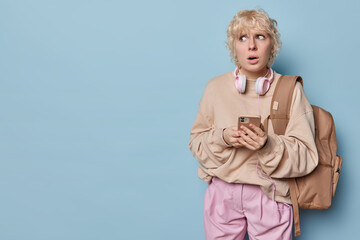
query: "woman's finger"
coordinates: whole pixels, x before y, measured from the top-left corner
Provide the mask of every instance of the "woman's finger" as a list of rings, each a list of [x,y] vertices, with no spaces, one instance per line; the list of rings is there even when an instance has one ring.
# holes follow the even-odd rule
[[[241,128],[243,131],[244,132],[253,139],[255,139],[256,136],[257,138],[257,133],[256,135],[253,131],[246,127],[245,126],[241,126]]]
[[[240,139],[238,141],[245,147],[251,150],[255,150],[255,147],[254,147],[248,143],[242,138],[238,138]]]
[[[247,135],[243,132],[241,130],[240,136],[245,142],[254,147],[256,147],[258,145],[257,142],[248,135]],[[253,135],[255,135],[254,133]]]
[[[260,128],[252,124],[250,124],[250,126],[259,137],[263,137],[265,136],[265,132]]]
[[[236,127],[231,127],[233,128],[228,128],[225,130],[228,136],[231,137],[235,138],[239,137],[238,131]]]

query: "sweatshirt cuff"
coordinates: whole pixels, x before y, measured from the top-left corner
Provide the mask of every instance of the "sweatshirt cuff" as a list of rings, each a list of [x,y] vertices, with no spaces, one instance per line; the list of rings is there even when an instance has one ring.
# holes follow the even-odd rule
[[[279,150],[279,143],[276,135],[268,135],[268,138],[266,143],[259,151],[258,149],[258,153],[260,160],[264,158],[264,156],[268,156],[275,153]]]
[[[218,133],[215,133],[217,136],[215,141],[214,142],[219,145],[223,147],[232,147],[232,145],[227,144],[224,139],[223,136],[223,132],[225,129],[226,128],[221,129],[223,128],[220,128],[215,131]]]

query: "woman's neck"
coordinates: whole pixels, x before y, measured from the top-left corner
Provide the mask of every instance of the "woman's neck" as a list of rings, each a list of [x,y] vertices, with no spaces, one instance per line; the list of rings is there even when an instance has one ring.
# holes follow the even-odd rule
[[[240,70],[239,70],[241,74],[246,75],[246,79],[251,80],[255,80],[260,77],[266,77],[269,73],[270,72],[268,68],[264,68],[264,69],[258,72],[243,71],[245,70],[240,68]]]

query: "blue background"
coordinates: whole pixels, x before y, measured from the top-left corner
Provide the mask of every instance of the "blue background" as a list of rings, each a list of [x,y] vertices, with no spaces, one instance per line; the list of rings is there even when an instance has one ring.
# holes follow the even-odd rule
[[[307,95],[311,103],[322,106],[334,115],[338,140],[338,153],[344,157],[343,169],[333,206],[328,210],[301,211],[302,236],[297,239],[356,239],[360,225],[359,125],[360,110],[358,106],[360,38],[359,2],[355,0],[347,1],[250,1],[187,1],[143,1],[77,0],[35,1],[0,0],[0,240],[115,239],[203,239],[202,201],[207,184],[197,178],[197,163],[188,148],[190,129],[197,113],[198,103],[208,79],[234,69],[225,46],[227,27],[235,13],[244,8],[261,7],[278,21],[283,47],[273,69],[283,74],[302,75]]]

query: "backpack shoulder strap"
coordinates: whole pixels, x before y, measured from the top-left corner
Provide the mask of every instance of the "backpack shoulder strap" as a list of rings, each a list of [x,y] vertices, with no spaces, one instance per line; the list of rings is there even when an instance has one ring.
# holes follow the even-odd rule
[[[284,135],[289,120],[290,114],[291,103],[294,89],[296,82],[299,81],[302,85],[303,83],[301,76],[296,76],[282,75],[278,80],[277,84],[276,84],[275,88],[270,107],[270,118],[272,121],[272,125],[275,133],[279,135]]]
[[[303,84],[302,78],[300,76],[296,76],[282,75],[279,79],[276,85],[272,99],[270,107],[270,117],[275,134],[284,135],[289,121],[291,104],[294,90],[297,81]],[[290,195],[293,206],[295,232],[295,236],[299,236],[301,233],[300,229],[299,214],[299,208],[296,193],[296,183],[294,178],[290,178],[288,182],[290,190]]]

